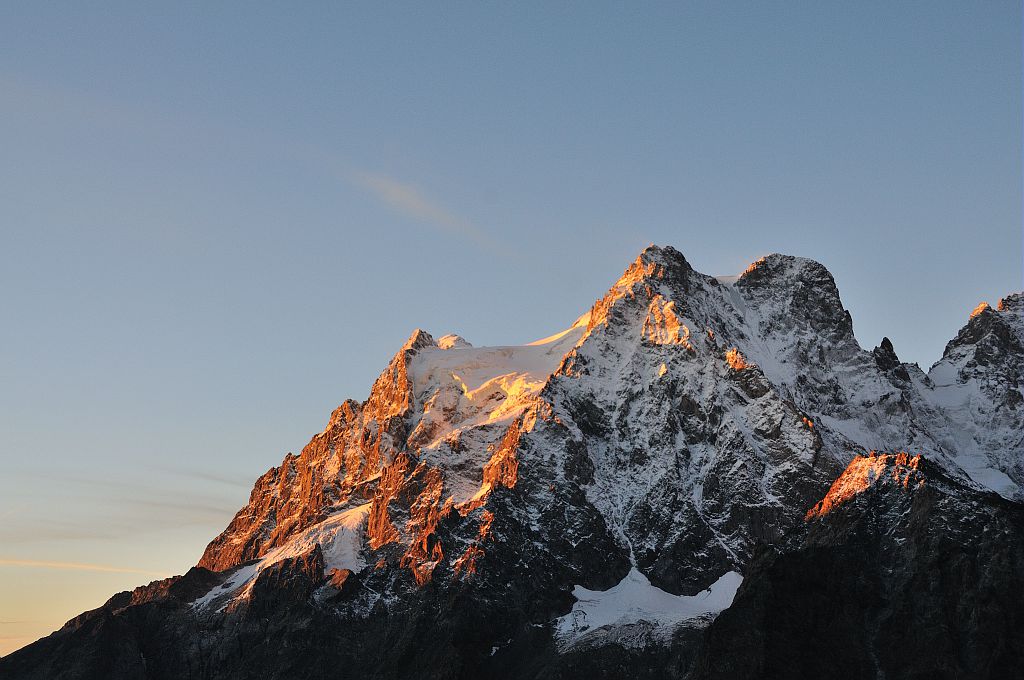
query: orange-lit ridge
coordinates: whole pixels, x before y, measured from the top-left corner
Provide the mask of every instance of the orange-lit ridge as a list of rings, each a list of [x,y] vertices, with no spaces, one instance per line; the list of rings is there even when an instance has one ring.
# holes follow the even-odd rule
[[[766,261],[766,257],[762,256],[747,266],[740,276],[745,276],[751,273],[757,269]]]
[[[873,451],[866,456],[857,455],[831,487],[823,499],[805,514],[805,519],[809,520],[826,515],[840,505],[848,501],[880,481],[890,478],[899,487],[905,490],[923,485],[925,479],[918,470],[921,454],[913,456],[905,452],[889,454],[877,454]]]
[[[982,301],[974,308],[970,315],[972,319],[982,313],[986,309],[990,307],[989,303],[985,301]],[[1002,301],[999,302],[1002,303]]]

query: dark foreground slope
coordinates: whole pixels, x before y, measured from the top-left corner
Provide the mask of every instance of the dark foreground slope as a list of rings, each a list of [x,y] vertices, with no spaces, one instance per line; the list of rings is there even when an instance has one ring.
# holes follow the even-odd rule
[[[1024,676],[1024,518],[1021,505],[963,486],[927,460],[900,455],[859,458],[853,462],[823,501],[809,513],[807,527],[784,548],[766,551],[750,564],[745,581],[733,604],[711,625],[695,679],[774,678],[792,680],[831,677],[874,679],[1014,678]]]

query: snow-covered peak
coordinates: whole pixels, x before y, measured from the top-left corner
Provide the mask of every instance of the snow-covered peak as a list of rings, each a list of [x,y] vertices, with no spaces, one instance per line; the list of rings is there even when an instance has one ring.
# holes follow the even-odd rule
[[[986,302],[980,303],[971,313],[967,322],[955,338],[948,343],[945,349],[943,359],[948,358],[952,355],[974,352],[980,349],[987,351],[991,349],[1004,353],[1008,351],[1012,353],[1024,352],[1024,293],[1015,293],[1001,299],[995,309]]]
[[[1016,292],[1003,297],[999,302],[997,306],[998,311],[1015,316],[1018,318],[1024,317],[1024,292]]]
[[[680,281],[693,271],[683,254],[669,246],[664,247],[651,245],[644,249],[627,268],[621,277],[615,282],[610,290],[609,294],[616,292],[623,293],[627,292],[638,284],[655,285],[664,280],[673,281]]]
[[[754,260],[739,276],[747,277],[757,272],[760,276],[768,275],[776,277],[797,278],[804,276],[806,271],[808,276],[819,278],[823,277],[832,278],[825,266],[815,260],[809,258],[778,253],[771,253]]]
[[[800,328],[825,335],[824,339],[834,342],[845,342],[853,339],[852,320],[842,303],[832,274],[821,263],[805,258],[772,253],[750,265],[737,280],[736,285],[746,299],[755,303],[761,311],[761,319],[767,331],[777,332],[795,324]]]
[[[437,340],[437,346],[442,349],[463,348],[473,347],[470,343],[460,336],[455,334],[448,334]]]
[[[429,333],[421,329],[417,328],[412,333],[405,343],[401,347],[400,352],[411,350],[417,350],[425,347],[436,346],[434,339]]]
[[[996,308],[998,312],[1008,326],[1013,329],[1020,343],[1024,346],[1024,292],[1018,292],[1006,296],[1000,299]]]
[[[672,246],[660,246],[652,244],[642,250],[635,261],[670,268],[690,267],[683,254]]]
[[[435,449],[454,435],[464,437],[474,428],[508,423],[523,412],[539,393],[566,353],[572,349],[584,332],[583,326],[576,326],[534,343],[523,345],[473,347],[466,344],[422,348],[410,361],[409,370],[413,392],[422,412],[410,438],[414,445],[427,449]],[[493,427],[488,429],[488,442],[501,434]]]
[[[995,308],[984,302],[975,307],[964,326],[947,345],[941,358],[929,371],[922,392],[925,401],[935,407],[930,411],[922,411],[937,439],[955,454],[956,461],[975,481],[1009,498],[1024,497],[1024,351],[1023,294],[1015,293],[1002,299]]]

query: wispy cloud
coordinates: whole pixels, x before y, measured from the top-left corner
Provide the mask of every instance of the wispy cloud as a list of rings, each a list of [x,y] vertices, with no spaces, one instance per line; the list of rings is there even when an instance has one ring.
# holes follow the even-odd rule
[[[132,568],[93,564],[70,562],[0,558],[0,566],[28,567],[66,570],[141,574],[155,576],[166,576],[165,573]]]
[[[30,545],[41,542],[54,541],[78,541],[109,540],[131,535],[132,528],[127,526],[114,529],[110,526],[98,527],[91,522],[89,516],[83,516],[77,521],[63,521],[54,519],[40,518],[14,524],[0,524],[0,542],[6,546],[21,545]]]
[[[214,536],[227,525],[237,507],[204,506],[195,500],[187,497],[180,502],[159,499],[112,499],[113,508],[90,508],[72,514],[67,518],[48,516],[34,517],[17,522],[0,523],[0,545],[8,547],[26,547],[48,542],[119,541],[137,538],[142,530],[151,533],[187,529],[199,535]]]
[[[131,476],[104,478],[88,475],[64,474],[57,477],[34,471],[22,473],[27,477],[44,479],[51,487],[58,488],[63,499],[74,503],[76,513],[59,512],[44,504],[29,512],[18,511],[12,520],[0,521],[0,545],[26,545],[46,541],[90,540],[116,540],[137,535],[139,531],[179,530],[185,527],[205,527],[213,534],[220,531],[245,502],[250,484],[242,484],[239,480],[200,473],[193,474],[186,468],[174,472],[176,479],[146,477],[146,482]],[[212,483],[207,485],[195,484],[196,480]]]
[[[144,466],[150,469],[184,478],[217,483],[234,487],[240,487],[248,491],[256,481],[256,476],[239,475],[231,476],[219,474],[204,470],[177,468],[160,465],[150,464]]]
[[[238,507],[204,506],[187,498],[179,502],[156,499],[111,499],[115,507],[111,509],[93,508],[80,512],[78,516],[64,520],[47,516],[14,523],[0,524],[0,545],[29,545],[51,541],[72,541],[119,540],[136,536],[143,530],[150,532],[196,527],[205,528],[212,536],[224,528]]]
[[[354,183],[366,189],[395,211],[429,225],[449,235],[464,237],[482,246],[493,247],[494,243],[490,236],[470,221],[454,213],[426,195],[419,187],[382,174],[366,172],[351,172],[350,176]]]

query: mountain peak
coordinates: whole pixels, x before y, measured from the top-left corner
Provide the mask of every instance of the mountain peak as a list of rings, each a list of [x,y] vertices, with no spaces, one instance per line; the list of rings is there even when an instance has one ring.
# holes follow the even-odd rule
[[[990,355],[989,349],[997,347],[1000,353],[1015,346],[1019,352],[1024,344],[1024,324],[1022,320],[1024,309],[1024,294],[1015,293],[1001,299],[995,309],[986,302],[982,302],[973,309],[966,324],[961,328],[956,337],[948,342],[943,354],[943,359],[948,358],[959,352],[982,350]]]
[[[633,261],[612,288],[628,288],[646,279],[661,279],[691,272],[692,268],[682,254],[672,246],[658,246],[653,244],[646,247]]]
[[[1001,298],[997,306],[998,311],[1020,315],[1024,315],[1024,292],[1016,292]]]
[[[429,333],[419,328],[416,328],[401,348],[401,351],[422,349],[423,347],[436,346],[434,339]]]
[[[765,281],[777,281],[781,279],[795,279],[825,283],[830,290],[836,288],[834,279],[829,271],[825,266],[813,259],[797,256],[776,253],[772,253],[752,262],[740,276],[744,279]]]
[[[636,291],[640,291],[648,298],[653,298],[666,286],[674,286],[685,291],[688,286],[688,281],[695,272],[679,251],[669,246],[650,245],[643,250],[631,263],[603,297],[596,301],[589,312],[577,320],[577,324],[586,319],[588,332],[598,326],[607,324],[610,314],[618,301],[624,298],[632,298]]]
[[[436,345],[441,349],[471,348],[473,345],[457,334],[448,334],[438,339]]]
[[[837,285],[830,271],[817,261],[806,258],[774,253],[757,260],[744,271],[736,281],[736,285],[748,299],[756,301],[760,305],[774,310],[773,314],[780,317],[777,321],[786,324],[793,322],[806,327],[812,332],[834,343],[841,342],[854,343],[852,319],[842,303]]]
[[[682,264],[689,266],[683,254],[672,246],[660,246],[652,243],[643,249],[636,259],[640,260],[670,266],[677,266]]]

